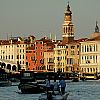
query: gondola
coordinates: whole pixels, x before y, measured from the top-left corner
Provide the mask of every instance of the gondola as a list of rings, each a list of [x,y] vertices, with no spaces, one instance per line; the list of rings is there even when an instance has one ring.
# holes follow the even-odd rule
[[[24,71],[22,72],[21,73],[21,77],[20,82],[18,86],[19,90],[21,90],[21,92],[25,94],[26,93],[30,93],[28,94],[35,93],[33,94],[42,93],[46,91],[46,89],[45,85],[42,84],[42,85],[35,81],[35,79],[34,72],[30,71]]]
[[[61,95],[62,94],[56,91],[55,93],[52,93],[52,91],[49,91],[47,95],[47,93],[42,93],[41,96],[40,95],[38,100],[67,100],[69,93],[66,92],[65,94]]]

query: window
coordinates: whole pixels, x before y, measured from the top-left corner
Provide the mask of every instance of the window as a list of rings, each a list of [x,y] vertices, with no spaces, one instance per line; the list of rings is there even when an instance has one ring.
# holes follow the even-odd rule
[[[94,52],[95,50],[95,44],[94,46]]]
[[[92,59],[92,56],[90,56],[90,59]]]
[[[75,47],[76,46],[71,46],[71,49],[74,49]]]
[[[20,54],[20,58],[21,60],[21,56]]]
[[[23,58],[24,60],[24,56],[23,54]]]
[[[10,60],[10,56],[9,54],[9,58]]]
[[[71,51],[71,55],[74,55],[74,51]]]
[[[42,51],[41,54],[42,56]]]
[[[68,46],[65,47],[68,48]]]
[[[42,44],[42,42],[39,43]]]
[[[13,60],[13,56],[12,54],[12,58]]]
[[[87,52],[89,52],[89,47],[87,45]]]
[[[87,68],[88,73],[89,72],[89,68]]]
[[[19,55],[17,55],[17,59],[19,59]]]
[[[79,48],[79,45],[77,45],[77,48]]]
[[[90,53],[92,50],[92,46],[90,46]]]
[[[67,32],[67,26],[66,28],[66,34]],[[64,33],[65,33],[65,32],[64,31]]]
[[[69,64],[69,59],[67,59],[67,64]]]
[[[85,47],[85,53],[86,51],[86,45]]]
[[[90,68],[91,73],[92,72],[92,68]]]

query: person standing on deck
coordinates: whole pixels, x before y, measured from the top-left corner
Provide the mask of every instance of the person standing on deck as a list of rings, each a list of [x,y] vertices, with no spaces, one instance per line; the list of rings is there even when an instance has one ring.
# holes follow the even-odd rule
[[[46,88],[47,94],[49,90],[50,92],[50,79],[48,75],[47,75],[45,80],[46,84]]]
[[[59,79],[59,83],[61,87],[61,94],[63,95],[65,93],[65,89],[66,85],[64,78],[62,77],[60,81]]]
[[[56,90],[57,91],[60,92],[59,85],[59,84],[56,80],[55,78],[54,81],[54,86],[53,91],[54,95]]]

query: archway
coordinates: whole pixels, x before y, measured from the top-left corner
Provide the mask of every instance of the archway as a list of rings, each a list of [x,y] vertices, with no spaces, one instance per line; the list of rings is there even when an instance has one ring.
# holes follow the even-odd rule
[[[9,64],[7,64],[7,69],[11,70],[11,65]]]
[[[13,72],[14,71],[16,71],[16,66],[14,64],[12,67]]]
[[[2,63],[1,66],[3,68],[5,68],[6,64],[4,63]]]

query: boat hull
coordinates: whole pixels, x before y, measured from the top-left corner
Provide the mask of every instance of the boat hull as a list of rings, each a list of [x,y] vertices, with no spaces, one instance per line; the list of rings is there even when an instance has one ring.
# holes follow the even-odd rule
[[[27,94],[33,94],[42,93],[46,91],[46,88],[42,86],[37,84],[34,84],[30,83],[32,84],[28,83],[22,83],[24,84],[19,84],[18,88],[20,89],[22,93]]]
[[[0,81],[0,87],[11,86],[12,82],[11,84],[11,81],[7,80],[3,81]]]

